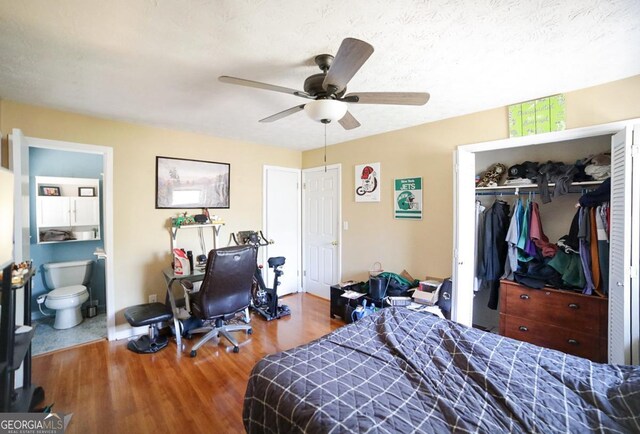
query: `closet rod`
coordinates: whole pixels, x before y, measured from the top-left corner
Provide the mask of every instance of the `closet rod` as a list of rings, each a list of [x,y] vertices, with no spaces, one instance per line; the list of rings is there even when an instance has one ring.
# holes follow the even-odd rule
[[[519,195],[523,194],[524,195],[528,195],[532,193],[535,194],[540,194],[536,191],[520,192],[518,188],[515,188],[513,192],[501,191],[493,191],[489,192],[481,191],[483,192],[476,191],[474,196],[508,196]],[[565,194],[584,194],[590,191],[594,191],[591,189],[580,189],[582,190],[570,191]],[[553,194],[552,190],[550,193]]]

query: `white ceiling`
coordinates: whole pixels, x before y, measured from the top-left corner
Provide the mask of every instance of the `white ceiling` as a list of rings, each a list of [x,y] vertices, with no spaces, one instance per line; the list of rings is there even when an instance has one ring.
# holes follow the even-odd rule
[[[273,123],[257,123],[259,119],[307,101],[290,95],[220,83],[217,76],[230,75],[302,90],[304,78],[320,71],[313,62],[314,55],[325,53],[335,54],[343,38],[354,37],[370,42],[376,50],[351,82],[348,91],[428,91],[432,97],[426,106],[350,105],[350,110],[363,126],[347,132],[337,124],[329,125],[327,136],[330,144],[590,86],[640,74],[640,0],[438,0],[414,1],[368,0],[337,1],[193,0],[3,0],[0,4],[0,98],[92,115],[298,149],[310,149],[323,146],[323,126],[308,119],[303,111]]]

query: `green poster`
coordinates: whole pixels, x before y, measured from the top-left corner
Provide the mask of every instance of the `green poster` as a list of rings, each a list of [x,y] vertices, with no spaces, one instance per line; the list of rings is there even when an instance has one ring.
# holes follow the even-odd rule
[[[403,178],[394,180],[394,217],[397,219],[403,219],[418,220],[422,218],[422,177],[415,178]]]

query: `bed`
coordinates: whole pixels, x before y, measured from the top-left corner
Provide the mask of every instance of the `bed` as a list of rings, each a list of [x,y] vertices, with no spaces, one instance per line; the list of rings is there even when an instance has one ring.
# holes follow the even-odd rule
[[[640,367],[601,364],[463,326],[430,314],[392,307],[341,328],[311,343],[283,352],[267,356],[257,363],[250,376],[244,401],[243,418],[248,433],[281,432],[332,433],[483,432],[640,432]]]

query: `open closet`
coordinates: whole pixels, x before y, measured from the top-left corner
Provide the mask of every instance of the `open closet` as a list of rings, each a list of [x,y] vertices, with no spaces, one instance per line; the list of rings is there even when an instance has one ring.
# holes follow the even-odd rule
[[[640,134],[639,120],[463,146],[457,148],[455,166],[455,218],[452,318],[459,322],[518,339],[602,362],[640,364],[640,311],[638,279],[639,205],[640,166],[636,158]],[[482,173],[499,162],[507,168],[528,161],[544,164],[551,161],[569,164],[604,152],[611,152],[611,190],[608,221],[611,229],[608,235],[608,265],[604,261],[603,270],[597,271],[598,281],[595,290],[571,290],[560,283],[559,290],[548,284],[535,290],[512,275],[506,280],[478,283],[478,260],[483,260],[476,248],[477,231],[483,223],[477,216],[477,209],[495,207],[507,215],[509,227],[512,209],[517,205],[529,211],[536,207],[544,232],[553,246],[569,233],[578,213],[576,206],[580,197],[598,188],[601,181],[574,182],[569,189],[559,189],[562,195],[554,196],[554,184],[549,185],[551,200],[543,200],[537,185],[504,185],[476,188],[475,174]],[[506,273],[502,267],[499,277],[506,277]],[[595,217],[595,208],[586,212]],[[507,235],[505,227],[499,238]]]

